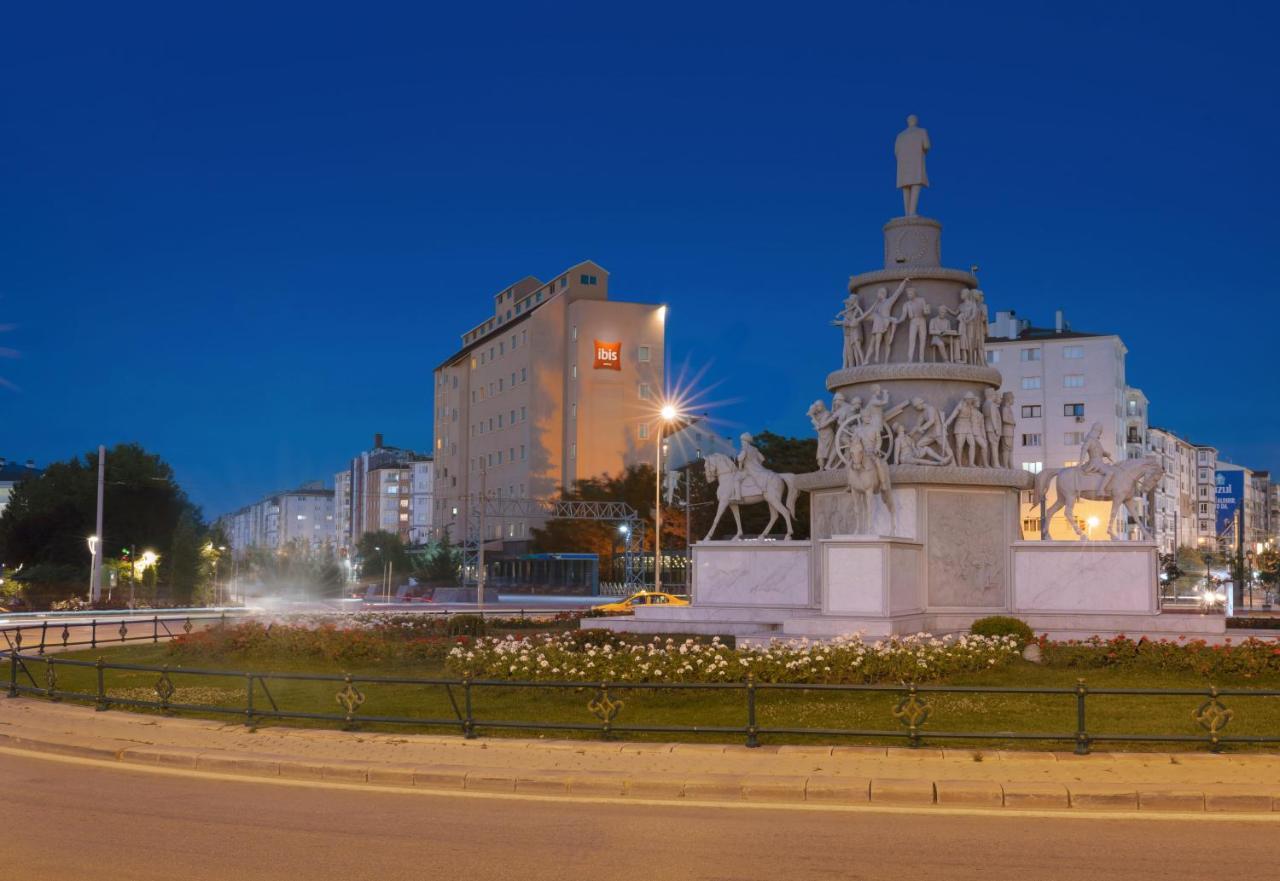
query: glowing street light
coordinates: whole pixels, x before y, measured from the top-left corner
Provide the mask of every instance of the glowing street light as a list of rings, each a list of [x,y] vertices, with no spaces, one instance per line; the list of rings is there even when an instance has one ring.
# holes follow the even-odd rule
[[[1098,526],[1100,522],[1098,516],[1089,516],[1086,521],[1088,529],[1088,536],[1091,541],[1094,528]]]
[[[658,413],[660,418],[656,439],[655,504],[654,576],[654,592],[661,592],[661,526],[662,504],[662,460],[666,429],[682,415],[675,401],[667,401],[660,406]]]

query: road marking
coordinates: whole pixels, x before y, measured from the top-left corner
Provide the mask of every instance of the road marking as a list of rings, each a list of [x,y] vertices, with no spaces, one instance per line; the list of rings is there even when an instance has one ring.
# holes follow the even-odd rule
[[[981,817],[1044,818],[1096,821],[1119,819],[1148,821],[1197,822],[1247,822],[1263,824],[1280,823],[1280,813],[1218,813],[1111,811],[1082,812],[1071,809],[1052,810],[980,809],[934,805],[917,807],[876,805],[822,805],[805,803],[741,802],[615,797],[505,793],[374,784],[230,774],[70,756],[0,746],[0,755],[5,755],[107,769],[230,782],[406,795],[535,801],[557,803],[614,805],[632,805],[697,809],[718,808],[753,810],[853,813],[871,812],[889,814]]]

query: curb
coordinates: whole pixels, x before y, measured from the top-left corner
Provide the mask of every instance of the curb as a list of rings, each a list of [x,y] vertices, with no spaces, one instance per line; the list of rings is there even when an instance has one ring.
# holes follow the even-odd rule
[[[622,772],[533,770],[475,767],[463,764],[400,765],[351,761],[310,761],[288,756],[178,747],[144,746],[109,747],[87,738],[40,739],[15,733],[0,732],[0,745],[16,750],[109,762],[262,779],[321,781],[373,786],[411,787],[437,793],[470,792],[519,796],[678,800],[701,803],[742,803],[826,806],[936,807],[987,810],[993,813],[1034,811],[1264,814],[1280,813],[1280,783],[1273,786],[1238,786],[1217,784],[1201,787],[1171,787],[1094,783],[999,782],[943,779],[871,778],[834,775],[699,774],[682,776],[649,774],[634,778]]]

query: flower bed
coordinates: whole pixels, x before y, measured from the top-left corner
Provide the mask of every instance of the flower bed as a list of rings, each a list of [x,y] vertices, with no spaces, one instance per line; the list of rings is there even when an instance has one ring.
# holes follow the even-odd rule
[[[1009,663],[1020,656],[1016,638],[963,635],[951,638],[935,638],[927,634],[890,638],[867,644],[858,635],[816,643],[800,640],[776,642],[766,647],[731,648],[715,638],[709,642],[655,638],[647,641],[628,639],[603,631],[583,632],[521,638],[481,638],[470,644],[451,648],[445,661],[449,672],[474,678],[546,681],[578,680],[632,682],[738,682],[749,673],[762,682],[827,683],[924,682],[958,673],[974,672]]]
[[[1223,645],[1212,645],[1203,641],[1135,640],[1121,635],[1108,641],[1097,637],[1081,641],[1052,642],[1042,637],[1039,641],[1044,662],[1049,666],[1089,669],[1113,667],[1156,672],[1189,672],[1212,678],[1231,676],[1252,678],[1266,674],[1280,673],[1280,641],[1249,638],[1237,643],[1227,640]]]

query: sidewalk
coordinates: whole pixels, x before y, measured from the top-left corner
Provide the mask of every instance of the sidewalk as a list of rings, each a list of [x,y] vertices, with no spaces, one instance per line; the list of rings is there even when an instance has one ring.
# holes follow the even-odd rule
[[[271,727],[252,732],[238,724],[91,709],[35,699],[0,699],[0,747],[202,772],[453,791],[477,791],[542,796],[835,805],[943,806],[1003,810],[1032,810],[1272,813],[1280,820],[1280,755],[1216,755],[1208,753],[1097,753],[1085,757],[1064,753],[822,746],[767,746],[756,749],[730,745],[507,739],[465,740],[459,736],[397,735]]]

